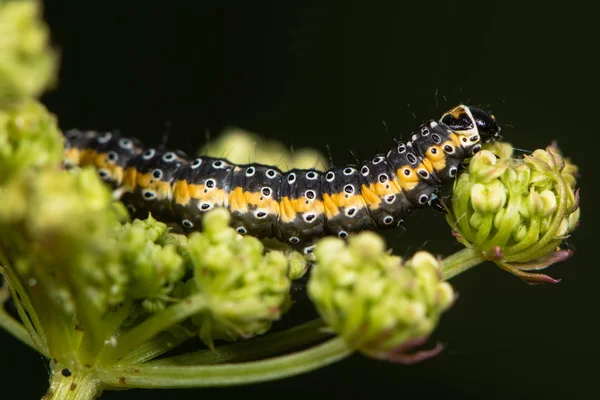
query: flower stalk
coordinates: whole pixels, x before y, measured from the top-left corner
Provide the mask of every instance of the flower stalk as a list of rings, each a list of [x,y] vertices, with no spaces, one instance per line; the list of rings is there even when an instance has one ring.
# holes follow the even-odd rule
[[[443,259],[442,262],[441,272],[444,280],[448,280],[488,260],[478,251],[471,248],[465,248]]]
[[[115,367],[101,371],[98,376],[104,384],[119,389],[128,388],[178,388],[224,386],[240,385],[279,379],[311,371],[336,362],[348,356],[353,352],[341,338],[335,338],[300,352],[259,361],[221,365],[197,366],[188,365],[184,366],[148,365]]]
[[[42,400],[92,400],[100,397],[103,391],[103,385],[97,378],[90,374],[78,373],[73,373],[70,369],[55,363],[52,367],[50,386]]]
[[[36,351],[38,348],[32,339],[29,332],[22,323],[11,316],[4,308],[4,304],[10,299],[11,295],[8,286],[0,286],[0,328],[6,331],[23,343]],[[0,280],[4,274],[4,269],[0,265]]]

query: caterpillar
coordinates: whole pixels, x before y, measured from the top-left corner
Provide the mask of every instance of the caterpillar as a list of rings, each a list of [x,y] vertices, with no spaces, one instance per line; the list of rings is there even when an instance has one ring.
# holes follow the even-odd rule
[[[500,139],[501,130],[492,114],[478,108],[460,105],[443,114],[439,121],[431,120],[421,125],[408,142],[399,142],[385,154],[377,154],[369,161],[356,165],[333,167],[326,171],[294,169],[284,172],[274,166],[255,164],[236,165],[225,159],[205,156],[192,158],[180,151],[156,148],[145,148],[139,140],[110,132],[102,133],[72,129],[65,132],[64,164],[67,168],[92,165],[97,168],[100,178],[114,189],[116,197],[123,201],[133,218],[146,218],[150,214],[156,219],[177,225],[186,232],[200,229],[203,214],[216,207],[227,207],[231,213],[231,225],[237,232],[262,238],[273,237],[307,253],[312,251],[316,239],[326,235],[334,235],[345,238],[354,232],[371,229],[384,229],[399,226],[413,209],[435,205],[442,185],[455,179],[464,161],[479,151],[483,144]]]

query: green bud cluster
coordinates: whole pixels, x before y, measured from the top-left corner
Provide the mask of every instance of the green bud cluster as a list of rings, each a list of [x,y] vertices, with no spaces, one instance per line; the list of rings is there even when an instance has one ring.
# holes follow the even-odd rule
[[[289,306],[290,279],[288,275],[289,264],[285,255],[278,251],[265,252],[263,244],[257,238],[246,236],[242,237],[229,227],[230,215],[226,209],[217,209],[205,215],[203,219],[203,232],[189,235],[187,249],[193,268],[193,278],[187,282],[186,287],[189,294],[199,293],[204,297],[207,303],[206,311],[195,315],[191,320],[200,328],[199,337],[210,347],[215,339],[235,340],[265,333]]]
[[[496,261],[505,269],[513,268],[507,263],[518,263],[520,270],[539,269],[566,258],[570,253],[558,250],[559,245],[576,227],[580,216],[579,203],[575,188],[577,167],[564,160],[555,146],[536,151],[519,159],[512,157],[512,147],[507,144],[498,144],[487,150],[483,150],[472,159],[467,171],[461,175],[455,183],[451,212],[447,220],[456,231],[458,240],[467,246],[481,252],[486,258]],[[529,274],[516,273],[527,280]],[[548,277],[535,275],[532,280]]]
[[[1,0],[0,5],[0,108],[37,97],[54,81],[57,67],[57,54],[48,46],[49,38],[49,31],[47,27],[42,21],[38,1],[11,1]]]
[[[94,169],[63,170],[49,167],[41,170],[31,169],[15,177],[6,185],[0,187],[0,196],[6,202],[0,209],[0,249],[2,266],[6,268],[21,298],[33,307],[41,324],[38,329],[46,332],[44,340],[50,354],[58,360],[73,360],[73,346],[65,332],[77,327],[77,331],[71,331],[70,336],[84,335],[78,355],[81,363],[91,364],[96,356],[126,321],[128,326],[151,312],[158,312],[174,301],[170,294],[185,272],[184,261],[175,244],[161,244],[167,229],[166,225],[151,219],[121,225],[122,216],[115,204],[110,190],[100,179]]]
[[[33,286],[40,286],[50,298],[56,300],[58,308],[67,315],[74,316],[77,297],[83,297],[100,312],[123,300],[124,286],[127,280],[118,256],[109,240],[109,235],[117,222],[112,213],[108,212],[112,200],[110,192],[92,169],[69,172],[51,169],[21,174],[4,187],[0,187],[0,196],[3,200],[3,205],[0,209],[0,241],[5,256],[16,269],[22,282],[28,282]]]
[[[9,110],[5,111],[0,110],[0,186],[12,177],[29,168],[34,167],[38,168],[46,166],[59,166],[62,161],[63,153],[63,140],[57,125],[56,118],[51,114],[39,103],[32,102],[13,107]]]
[[[449,307],[454,298],[453,288],[441,279],[439,261],[429,253],[418,251],[411,260],[404,261],[399,257],[388,254],[382,239],[372,232],[365,232],[351,238],[347,243],[337,238],[327,238],[320,241],[314,252],[316,261],[308,286],[308,293],[325,322],[352,347],[373,357],[401,361],[405,351],[410,345],[428,337],[435,327],[441,313]]]
[[[114,237],[115,248],[122,249],[121,256],[127,272],[129,282],[126,295],[135,300],[143,299],[143,306],[150,311],[156,311],[164,308],[167,300],[176,283],[180,281],[184,275],[185,269],[182,256],[178,254],[176,244],[162,244],[167,233],[167,225],[157,221],[150,216],[145,220],[137,220],[119,227]]]

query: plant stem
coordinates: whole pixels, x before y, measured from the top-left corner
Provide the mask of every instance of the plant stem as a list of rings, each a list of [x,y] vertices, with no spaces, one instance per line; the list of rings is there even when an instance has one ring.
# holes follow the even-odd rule
[[[80,371],[73,371],[71,376],[64,376],[62,367],[56,364],[51,379],[51,385],[42,400],[90,400],[97,399],[101,395],[103,390],[102,383],[97,379]]]
[[[448,280],[465,271],[481,263],[486,261],[481,252],[469,248],[465,248],[445,258],[442,263],[442,274],[444,279]]]
[[[201,311],[206,308],[207,303],[203,295],[198,295],[190,296],[160,312],[153,315],[130,330],[118,337],[116,346],[112,348],[105,347],[106,352],[99,356],[102,364],[111,364],[117,362],[159,333]]]
[[[31,303],[27,294],[15,274],[8,268],[0,265],[0,271],[4,276],[7,285],[14,302],[15,307],[23,324],[24,329],[26,330],[31,341],[34,345],[34,348],[43,355],[49,358],[49,352],[46,337],[37,314]]]
[[[162,359],[144,364],[149,366],[168,365],[209,365],[220,364],[228,362],[241,362],[256,359],[263,358],[321,340],[333,334],[324,330],[325,324],[321,319],[316,319],[300,325],[283,331],[270,334],[224,346],[218,347],[213,351],[209,350],[204,350]]]
[[[144,363],[155,358],[176,347],[188,340],[191,336],[182,334],[174,335],[171,333],[178,327],[171,327],[168,332],[162,332],[158,334],[151,339],[147,341],[130,352],[124,357],[119,360],[119,364],[137,364]]]
[[[135,388],[182,388],[239,385],[279,379],[314,370],[336,362],[348,356],[353,352],[346,344],[343,338],[336,337],[326,342],[303,351],[265,360],[232,364],[204,366],[168,366],[164,365],[156,366],[146,365],[118,367],[99,371],[99,377],[105,385],[116,389]]]
[[[28,346],[37,351],[36,346],[32,340],[26,328],[9,314],[4,308],[4,304],[10,297],[10,292],[7,286],[3,287],[0,287],[0,328],[6,331]]]
[[[30,347],[36,351],[40,351],[39,350],[32,340],[27,330],[24,326],[9,315],[0,304],[0,328],[6,331],[20,341]]]

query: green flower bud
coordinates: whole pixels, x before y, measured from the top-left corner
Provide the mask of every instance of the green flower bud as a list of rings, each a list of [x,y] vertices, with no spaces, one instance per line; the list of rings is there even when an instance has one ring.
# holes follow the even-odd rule
[[[498,157],[503,160],[512,157],[513,153],[513,147],[510,143],[502,141],[497,141],[490,144],[484,144],[483,149],[490,151]]]
[[[38,1],[2,1],[0,7],[0,108],[39,96],[46,88],[54,82],[57,69],[57,54],[48,46],[49,38],[49,30],[42,20]]]
[[[336,238],[325,238],[318,243],[314,252],[316,259],[308,286],[308,293],[324,321],[352,347],[373,357],[401,362],[411,362],[437,353],[441,348],[410,355],[405,352],[413,346],[424,341],[433,331],[442,312],[448,308],[454,299],[454,294],[450,285],[441,279],[439,261],[427,252],[419,252],[410,260],[403,262],[399,257],[388,254],[382,239],[373,232],[365,232],[350,238],[348,243]]]
[[[294,250],[291,246],[275,238],[261,238],[261,242],[267,249],[279,251],[285,254],[288,259],[289,267],[289,271],[288,275],[291,280],[296,280],[305,276],[308,271],[310,264],[315,261],[312,252],[304,254]]]
[[[289,278],[292,280],[296,280],[301,278],[305,275],[308,270],[308,264],[305,256],[297,251],[292,251],[287,254],[289,265]]]
[[[500,210],[504,205],[506,201],[506,193],[500,182],[494,182],[488,185],[478,184],[474,184],[471,190],[471,200],[473,204],[474,211],[481,214],[494,213]]]
[[[28,168],[34,167],[39,168],[48,166],[55,167],[60,165],[63,155],[63,139],[57,126],[56,118],[46,110],[44,106],[38,103],[29,103],[14,108],[10,111],[0,111],[0,186],[15,175]]]
[[[173,244],[162,245],[157,243],[167,233],[167,225],[150,217],[145,220],[135,220],[130,224],[126,224],[119,228],[116,233],[115,244],[116,248],[121,250],[123,262],[129,277],[129,284],[127,290],[128,297],[135,299],[144,299],[144,305],[148,311],[156,311],[164,307],[164,299],[169,296],[175,285],[183,276],[185,272],[183,258],[177,253],[177,247]]]
[[[448,215],[448,221],[455,230],[459,241],[469,247],[481,252],[484,257],[493,261],[502,268],[511,272],[530,283],[545,281],[557,282],[546,275],[529,273],[528,270],[541,269],[570,256],[571,252],[558,249],[563,239],[575,229],[579,218],[578,193],[574,190],[577,167],[565,161],[555,145],[543,150],[537,150],[521,159],[511,158],[512,145],[496,144],[477,154],[472,160],[467,171],[460,176],[455,183],[451,211]]]
[[[158,238],[157,243],[161,245],[173,245],[177,248],[180,253],[185,253],[187,250],[187,236],[181,234],[168,232]]]
[[[246,338],[267,332],[273,321],[278,319],[289,305],[290,280],[288,276],[288,261],[282,252],[275,251],[265,252],[264,247],[259,240],[253,237],[239,235],[229,226],[230,214],[226,209],[216,209],[206,214],[203,220],[203,232],[190,235],[188,239],[188,252],[193,268],[193,277],[186,285],[187,293],[200,293],[206,298],[207,304],[206,311],[194,316],[192,320],[200,329],[200,338],[210,347],[215,339],[235,340],[239,338]]]

